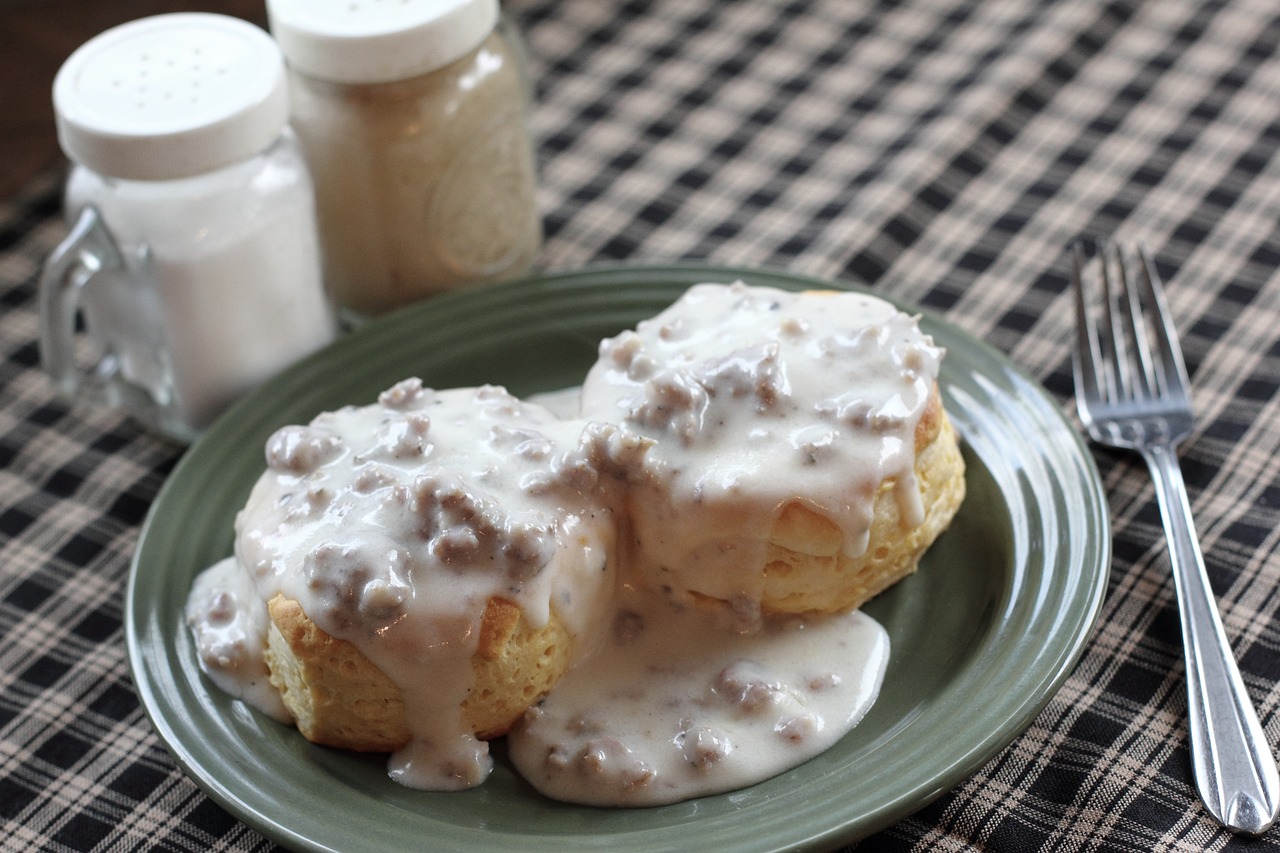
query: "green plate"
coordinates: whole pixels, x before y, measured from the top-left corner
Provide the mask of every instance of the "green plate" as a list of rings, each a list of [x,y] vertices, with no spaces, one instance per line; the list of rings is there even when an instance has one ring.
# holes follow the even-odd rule
[[[891,635],[892,655],[880,699],[862,723],[831,750],[788,772],[738,792],[662,807],[628,810],[570,806],[543,799],[513,773],[497,746],[497,768],[485,785],[460,793],[425,793],[400,787],[386,777],[384,759],[318,747],[218,691],[201,675],[181,611],[196,573],[232,551],[232,521],[263,467],[263,444],[273,429],[346,404],[371,403],[380,390],[411,374],[438,388],[496,382],[521,395],[576,385],[595,358],[598,341],[662,309],[694,282],[738,280],[790,289],[855,286],[767,271],[693,265],[590,268],[453,293],[368,324],[280,376],[236,405],[189,451],[160,492],[142,531],[127,590],[126,632],[136,688],[158,734],[184,770],[220,805],[270,838],[296,849],[378,850],[415,849],[603,850],[824,848],[853,840],[903,818],[972,774],[1027,727],[1074,667],[1098,615],[1111,555],[1106,506],[1092,457],[1051,398],[998,352],[926,314],[920,322],[948,351],[940,382],[946,407],[962,436],[969,495],[951,528],[927,554],[919,572],[867,605]]]

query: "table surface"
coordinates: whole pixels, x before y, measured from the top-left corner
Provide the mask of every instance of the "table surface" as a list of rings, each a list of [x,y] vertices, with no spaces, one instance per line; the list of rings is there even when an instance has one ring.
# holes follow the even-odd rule
[[[572,268],[595,262],[703,260],[855,281],[922,307],[1008,354],[1071,412],[1067,246],[1083,234],[1143,241],[1158,259],[1193,380],[1199,423],[1181,458],[1208,568],[1230,640],[1271,743],[1280,742],[1280,559],[1280,9],[1268,2],[953,0],[712,2],[708,0],[508,0],[504,8],[525,35],[534,76],[546,269]],[[63,236],[59,169],[43,172],[0,203],[0,817],[3,850],[265,850],[273,845],[215,805],[177,768],[151,729],[132,687],[122,630],[124,585],[144,514],[182,451],[142,433],[125,417],[60,400],[38,366],[36,286],[41,261]],[[1099,449],[1096,454],[1113,517],[1114,559],[1102,615],[1077,667],[1029,729],[970,778],[903,821],[855,844],[858,850],[1280,850],[1280,829],[1250,841],[1220,831],[1196,799],[1190,776],[1181,641],[1155,495],[1139,459]]]

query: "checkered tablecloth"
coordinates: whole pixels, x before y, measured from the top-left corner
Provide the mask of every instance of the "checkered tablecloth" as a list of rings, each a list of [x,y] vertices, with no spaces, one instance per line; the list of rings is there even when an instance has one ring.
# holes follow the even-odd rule
[[[592,262],[700,259],[858,281],[929,310],[1005,352],[1070,409],[1070,319],[1064,247],[1082,233],[1142,240],[1158,257],[1193,378],[1199,428],[1181,457],[1211,578],[1247,685],[1272,744],[1280,742],[1280,196],[1280,6],[1268,0],[886,0],[507,0],[506,11],[524,33],[535,79],[546,268],[572,268]],[[35,291],[40,262],[62,236],[58,174],[47,174],[0,203],[0,848],[7,850],[265,850],[272,845],[218,807],[181,773],[153,733],[133,691],[122,631],[124,585],[141,522],[181,450],[148,437],[120,416],[61,401],[39,369]],[[1154,492],[1138,459],[1097,451],[1114,521],[1114,563],[1101,620],[1073,674],[1027,731],[973,776],[900,823],[860,842],[857,850],[1280,850],[1280,829],[1252,842],[1221,832],[1196,799],[1190,776],[1180,635]]]

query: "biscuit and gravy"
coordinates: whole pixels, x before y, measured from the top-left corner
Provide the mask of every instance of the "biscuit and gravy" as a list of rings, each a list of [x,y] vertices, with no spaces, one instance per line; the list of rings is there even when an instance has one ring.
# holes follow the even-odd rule
[[[583,380],[578,411],[563,417],[494,386],[438,391],[406,378],[369,405],[342,409],[275,432],[266,446],[267,467],[237,520],[235,554],[204,572],[194,584],[186,612],[205,672],[221,687],[328,747],[390,753],[389,774],[408,786],[443,791],[480,785],[492,767],[487,741],[506,735],[511,764],[534,788],[555,799],[600,805],[651,805],[740,788],[777,774],[827,749],[860,720],[877,695],[890,652],[884,629],[857,608],[916,569],[921,555],[947,527],[964,497],[964,465],[936,384],[943,353],[911,318],[875,297],[841,292],[791,292],[736,283],[696,285],[665,311],[600,344],[600,357]]]

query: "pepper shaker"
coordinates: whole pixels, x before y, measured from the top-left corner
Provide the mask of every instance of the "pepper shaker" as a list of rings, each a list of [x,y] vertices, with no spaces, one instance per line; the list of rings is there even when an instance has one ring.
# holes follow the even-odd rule
[[[534,149],[528,120],[532,92],[518,39],[512,28],[501,24],[497,0],[267,0],[269,24],[290,69],[292,120],[315,178],[327,284],[340,311],[354,322],[456,287],[514,276],[530,268],[542,244],[542,224],[536,206]]]

